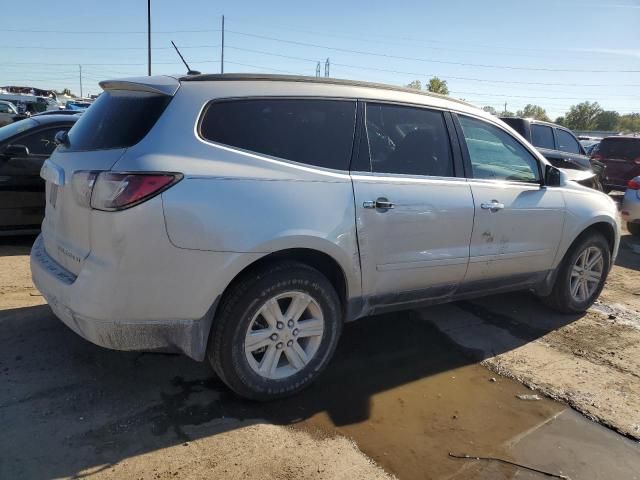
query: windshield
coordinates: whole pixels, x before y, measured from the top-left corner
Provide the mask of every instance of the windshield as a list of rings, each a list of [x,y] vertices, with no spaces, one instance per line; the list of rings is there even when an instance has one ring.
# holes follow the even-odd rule
[[[25,119],[10,124],[0,128],[0,142],[4,141],[13,136],[31,128],[39,124],[37,122],[31,119]]]

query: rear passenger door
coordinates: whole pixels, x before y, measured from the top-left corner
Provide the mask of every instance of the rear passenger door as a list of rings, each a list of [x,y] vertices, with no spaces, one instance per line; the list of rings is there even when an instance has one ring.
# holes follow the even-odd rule
[[[470,244],[470,259],[463,291],[481,291],[505,285],[526,285],[540,279],[552,266],[562,234],[564,219],[564,202],[561,190],[545,187],[542,183],[542,170],[538,160],[525,146],[505,130],[483,119],[460,114],[456,116],[464,147],[465,165],[475,204],[474,226]]]
[[[454,130],[449,113],[420,107],[370,102],[365,105],[356,145],[357,153],[352,165],[352,177],[355,196],[357,233],[360,251],[364,293],[372,306],[400,304],[427,298],[447,297],[455,290],[464,277],[469,256],[469,244],[473,222],[473,203],[470,188],[464,178],[456,177],[462,166],[458,143],[452,146],[449,132]],[[454,167],[458,159],[458,170]]]

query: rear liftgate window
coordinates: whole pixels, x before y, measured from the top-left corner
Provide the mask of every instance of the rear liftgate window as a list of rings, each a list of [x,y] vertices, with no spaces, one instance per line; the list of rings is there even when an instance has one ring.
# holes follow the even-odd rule
[[[70,150],[99,150],[130,147],[136,144],[146,135],[156,122],[170,101],[172,97],[168,96],[141,92],[116,90],[103,92],[89,109],[85,111],[69,133]]]
[[[207,107],[200,125],[200,134],[204,139],[250,151],[319,167],[343,170],[348,170],[352,147],[355,124],[355,102],[338,100],[268,99],[250,99],[214,102]]]

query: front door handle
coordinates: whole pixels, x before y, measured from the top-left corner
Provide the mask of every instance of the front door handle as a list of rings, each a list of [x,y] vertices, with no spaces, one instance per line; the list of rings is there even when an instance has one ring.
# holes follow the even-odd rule
[[[492,212],[496,212],[505,208],[504,204],[499,202],[496,200],[492,200],[491,202],[483,203],[481,204],[481,208],[487,210],[491,210]]]
[[[391,202],[385,197],[380,197],[374,201],[367,201],[363,202],[363,208],[374,209],[387,210],[395,208],[395,204]]]

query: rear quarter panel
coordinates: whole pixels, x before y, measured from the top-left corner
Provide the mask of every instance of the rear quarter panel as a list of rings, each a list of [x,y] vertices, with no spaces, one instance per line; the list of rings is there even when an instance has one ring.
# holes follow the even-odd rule
[[[303,86],[288,86],[286,91],[270,82],[259,83],[247,82],[213,82],[209,85],[187,82],[182,84],[176,95],[154,127],[140,143],[129,149],[113,169],[128,171],[169,171],[183,173],[184,179],[162,194],[166,228],[170,241],[178,248],[195,251],[255,253],[266,254],[290,248],[309,248],[331,255],[343,269],[349,286],[349,295],[359,295],[361,280],[355,225],[353,190],[348,172],[320,169],[236,149],[208,142],[200,138],[197,132],[197,121],[204,106],[212,99],[242,96],[298,96],[294,90]],[[304,95],[315,96],[315,87]]]

